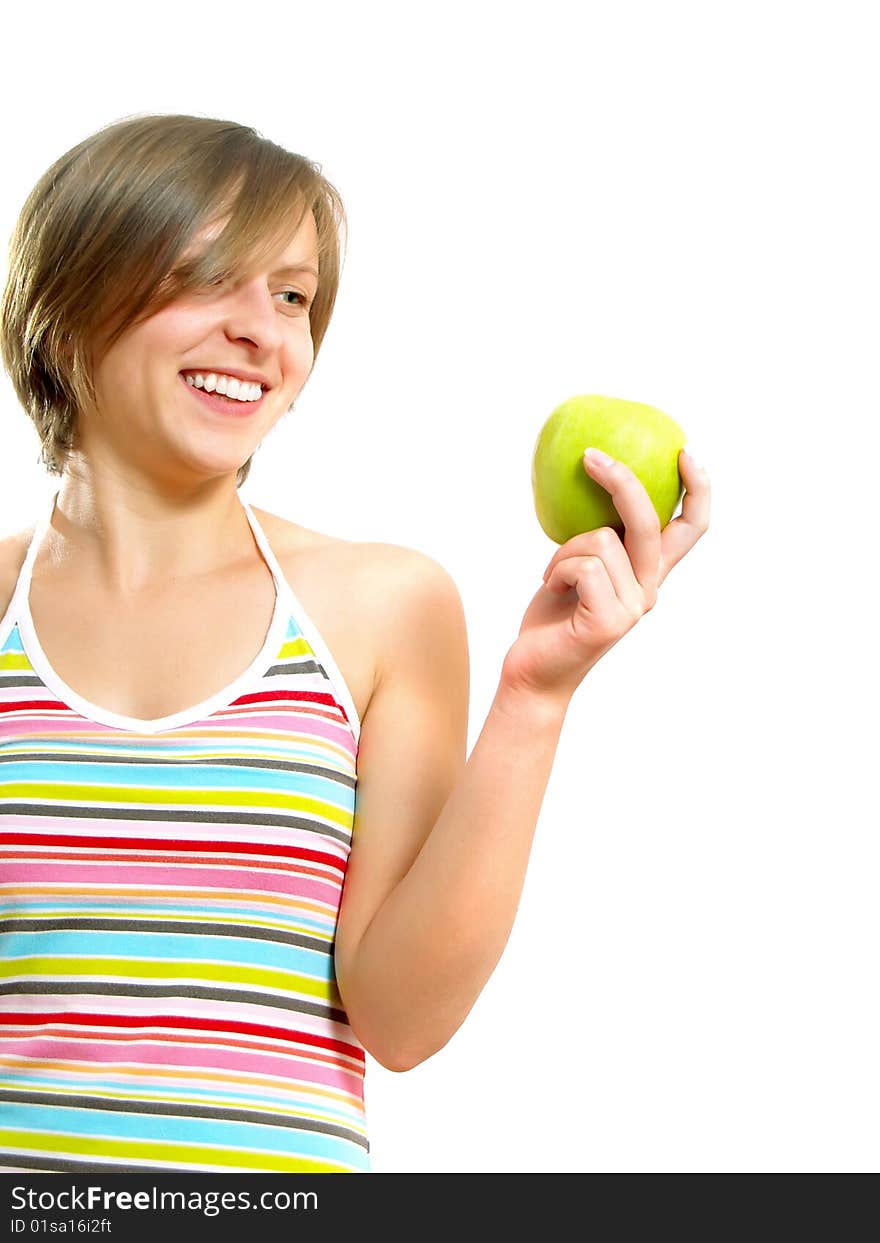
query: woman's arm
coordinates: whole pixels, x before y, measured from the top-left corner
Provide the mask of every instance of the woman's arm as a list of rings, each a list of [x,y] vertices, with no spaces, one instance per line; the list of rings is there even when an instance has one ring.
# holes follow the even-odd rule
[[[449,576],[435,563],[415,553],[393,596],[396,620],[388,640],[388,658],[362,725],[354,838],[337,930],[336,977],[352,1028],[369,1052],[390,1070],[408,1070],[443,1047],[465,1019],[503,952],[517,911],[537,820],[569,700],[586,673],[654,604],[658,584],[708,527],[709,488],[706,477],[683,462],[682,473],[689,484],[681,516],[661,532],[653,507],[638,479],[620,462],[596,477],[608,486],[627,529],[626,545],[608,528],[578,536],[557,550],[503,665],[501,679],[481,734],[466,765],[467,646],[460,598]]]
[[[336,939],[337,980],[349,1020],[363,1045],[388,1069],[405,1071],[433,1054],[449,1040],[468,1014],[505,949],[521,894],[532,839],[564,715],[535,699],[500,687],[469,761],[464,765],[467,728],[467,644],[460,601],[454,584],[442,568],[414,552],[407,577],[398,584],[393,634],[386,636],[392,657],[373,695],[361,729],[355,826]]]

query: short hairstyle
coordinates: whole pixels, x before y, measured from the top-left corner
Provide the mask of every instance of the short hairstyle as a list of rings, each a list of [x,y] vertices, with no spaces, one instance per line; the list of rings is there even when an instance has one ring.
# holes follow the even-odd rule
[[[51,474],[61,474],[75,441],[77,411],[95,405],[94,365],[127,329],[160,310],[183,293],[205,285],[231,271],[250,273],[294,236],[309,210],[313,213],[318,237],[319,282],[309,315],[315,360],[334,309],[343,259],[343,230],[347,241],[347,221],[340,193],[322,174],[321,166],[268,140],[251,127],[226,120],[171,114],[128,117],[100,129],[58,158],[38,180],[20,212],[9,245],[9,266],[0,306],[0,356],[20,402],[36,426],[42,445],[41,460]],[[225,228],[196,257],[182,258],[202,228],[229,217]],[[248,478],[252,456],[237,471],[237,488]]]

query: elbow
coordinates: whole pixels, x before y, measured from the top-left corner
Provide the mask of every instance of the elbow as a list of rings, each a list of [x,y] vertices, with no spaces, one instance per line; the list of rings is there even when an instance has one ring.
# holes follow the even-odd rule
[[[377,1059],[384,1068],[395,1073],[404,1073],[414,1068],[419,1062],[403,1057],[383,1057]]]
[[[374,1047],[361,1040],[361,1044],[371,1057],[385,1069],[395,1073],[404,1073],[413,1069],[433,1055],[434,1050],[429,1053],[416,1053],[399,1048],[393,1049]]]
[[[444,1047],[447,1041],[443,1041],[442,1043],[431,1048],[427,1052],[423,1049],[419,1051],[397,1049],[394,1053],[378,1057],[370,1051],[372,1056],[385,1068],[395,1073],[403,1073],[410,1070],[427,1061]]]
[[[363,1014],[352,1005],[352,989],[348,983],[344,990],[339,989],[348,1025],[360,1046],[370,1057],[385,1069],[395,1073],[404,1073],[412,1069],[431,1056],[435,1049],[428,1053],[421,1051],[415,1052],[412,1045],[396,1039],[389,1032],[384,1032],[374,1024],[368,1024]]]
[[[427,1060],[444,1047],[454,1033],[450,1032],[441,1039],[426,1043],[424,1039],[419,1040],[417,1032],[410,1023],[411,1030],[392,1032],[373,1015],[363,1013],[354,1002],[354,989],[349,975],[343,985],[339,980],[337,972],[337,982],[348,1025],[362,1048],[374,1060],[385,1069],[398,1074],[408,1072]]]
[[[350,1009],[346,1009],[346,1016],[348,1024],[359,1045],[376,1062],[384,1068],[395,1073],[402,1073],[411,1069],[423,1059],[413,1057],[399,1046],[393,1045],[381,1038],[374,1038],[375,1033],[367,1030],[359,1017],[352,1017]]]
[[[387,1049],[389,1048],[372,1047],[361,1041],[367,1052],[385,1069],[395,1073],[404,1073],[412,1069],[425,1058],[415,1057],[401,1048]]]

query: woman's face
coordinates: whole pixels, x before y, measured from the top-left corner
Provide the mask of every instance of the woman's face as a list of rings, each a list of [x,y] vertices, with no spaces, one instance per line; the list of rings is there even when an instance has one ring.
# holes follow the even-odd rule
[[[77,446],[88,460],[126,471],[141,471],[176,482],[234,473],[251,455],[297,397],[315,362],[308,310],[317,290],[317,279],[310,271],[293,271],[303,265],[318,267],[317,232],[313,215],[308,212],[297,235],[256,276],[189,293],[131,329],[105,354],[95,369],[96,410],[80,412],[77,424]],[[234,414],[218,413],[187,384],[182,372],[248,372],[264,379],[264,394],[256,407],[236,402]]]

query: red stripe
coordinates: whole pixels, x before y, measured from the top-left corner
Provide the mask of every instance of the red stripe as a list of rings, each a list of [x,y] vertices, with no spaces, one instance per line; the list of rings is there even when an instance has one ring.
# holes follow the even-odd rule
[[[262,703],[277,702],[286,700],[317,703],[341,709],[335,697],[331,694],[323,692],[299,690],[295,688],[273,690],[261,690],[238,697],[232,704]]]
[[[18,700],[8,702],[0,701],[0,713],[9,712],[18,712],[28,710],[70,711],[67,706],[58,700]]]
[[[142,838],[9,832],[0,834],[0,845],[33,845],[78,846],[100,850],[165,850],[248,854],[264,854],[292,858],[324,865],[344,871],[345,865],[333,855],[301,847],[259,842],[251,843],[244,842],[204,841],[193,839],[177,840]]]
[[[349,1043],[312,1033],[259,1024],[163,1015],[113,1015],[64,1012],[41,1013],[5,1011],[0,1012],[0,1022],[15,1026],[60,1023],[70,1025],[135,1028],[141,1027],[176,1028],[200,1031],[215,1031],[257,1036],[284,1041],[301,1043],[363,1059],[363,1052]]]
[[[227,708],[218,710],[216,715],[220,716],[231,707],[237,705],[291,702],[304,702],[320,704],[337,709],[349,721],[345,710],[332,694],[292,689],[272,691],[260,691],[238,697]],[[73,712],[74,710],[56,698],[43,700],[25,699],[0,703],[0,712],[19,712],[32,710]]]

